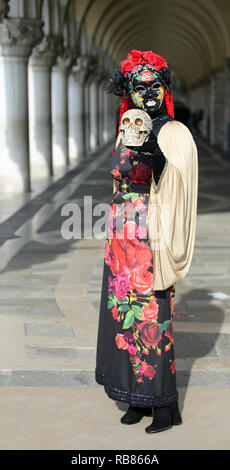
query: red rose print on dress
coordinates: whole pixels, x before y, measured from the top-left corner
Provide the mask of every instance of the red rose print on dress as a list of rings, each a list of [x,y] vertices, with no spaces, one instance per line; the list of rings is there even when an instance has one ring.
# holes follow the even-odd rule
[[[124,350],[128,348],[128,346],[129,346],[127,342],[122,334],[117,334],[115,339],[116,341],[116,343],[119,349],[124,349]]]
[[[161,339],[162,335],[159,327],[157,322],[152,323],[148,321],[144,321],[138,325],[138,329],[140,333],[140,337],[144,344],[151,347],[153,346],[156,347]]]
[[[147,366],[144,371],[144,375],[149,378],[152,379],[153,379],[156,373],[156,369],[151,365],[147,364]]]
[[[117,165],[113,170],[112,172],[114,177],[117,178],[121,178],[121,174],[119,170],[119,168]]]
[[[117,307],[115,305],[112,309],[112,315],[115,320],[118,320],[118,316],[119,312]]]
[[[150,303],[149,302],[148,306],[144,306],[142,309],[142,315],[144,319],[145,320],[149,320],[147,321],[153,320],[157,320],[158,314],[158,307],[159,309],[157,302],[154,301]]]
[[[146,294],[150,293],[152,284],[152,273],[149,271],[144,267],[143,268],[135,269],[132,272],[129,279],[131,288],[136,289],[138,293]]]
[[[151,261],[152,257],[151,251],[144,241],[138,241],[137,239],[131,240],[120,240],[115,238],[111,241],[110,252],[111,260],[110,264],[110,268],[113,274],[114,275],[125,272],[129,277],[134,269],[144,267],[146,267],[146,269],[152,265]]]
[[[152,178],[152,174],[150,166],[140,162],[136,168],[135,166],[129,174],[130,179],[135,182],[146,183],[147,183],[151,182]]]

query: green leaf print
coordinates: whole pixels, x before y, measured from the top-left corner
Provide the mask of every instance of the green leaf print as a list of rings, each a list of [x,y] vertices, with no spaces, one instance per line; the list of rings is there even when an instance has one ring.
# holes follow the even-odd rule
[[[107,303],[107,308],[110,309],[114,306],[117,306],[117,300],[114,294],[113,295],[109,295],[108,298],[109,299]]]
[[[125,199],[131,199],[133,194],[134,193],[130,193],[122,195],[122,198]]]
[[[129,299],[127,296],[126,298],[122,300],[118,300],[118,303],[121,304],[127,304],[129,300]]]
[[[159,323],[158,325],[161,331],[161,333],[166,330],[168,325],[170,322],[170,320],[165,321],[162,325],[162,323]]]
[[[128,304],[123,304],[119,306],[118,309],[120,311],[126,312],[130,310],[130,308]]]
[[[133,311],[136,318],[142,320],[143,320],[142,313],[142,309],[141,307],[137,305],[133,305],[132,307],[132,311]]]
[[[137,201],[135,200],[139,198],[139,193],[132,193],[131,201],[133,202]]]
[[[127,329],[131,327],[134,321],[134,313],[131,311],[129,311],[126,315],[123,325],[123,329]]]

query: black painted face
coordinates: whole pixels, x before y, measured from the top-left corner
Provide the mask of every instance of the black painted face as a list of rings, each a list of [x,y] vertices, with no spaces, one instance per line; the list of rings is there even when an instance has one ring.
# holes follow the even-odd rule
[[[147,112],[150,116],[155,114],[160,108],[162,104],[164,97],[164,90],[163,86],[161,82],[158,78],[152,79],[154,80],[144,81],[133,77],[132,83],[130,85],[130,95],[135,107],[142,109]]]

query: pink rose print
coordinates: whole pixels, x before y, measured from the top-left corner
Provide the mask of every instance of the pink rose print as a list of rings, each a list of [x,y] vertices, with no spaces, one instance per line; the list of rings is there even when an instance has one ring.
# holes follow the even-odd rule
[[[108,294],[110,294],[114,292],[114,280],[115,282],[114,278],[113,278],[110,276],[108,276]]]
[[[142,239],[145,238],[146,240],[147,236],[147,231],[146,227],[140,226],[138,226],[136,230],[136,234],[138,238]]]
[[[138,351],[138,349],[132,344],[128,346],[128,352],[132,355],[136,355]]]
[[[123,273],[121,274],[117,274],[117,275],[114,281],[115,289],[115,294],[117,298],[118,299],[122,300],[125,299],[126,296],[129,289],[129,282],[126,275]]]

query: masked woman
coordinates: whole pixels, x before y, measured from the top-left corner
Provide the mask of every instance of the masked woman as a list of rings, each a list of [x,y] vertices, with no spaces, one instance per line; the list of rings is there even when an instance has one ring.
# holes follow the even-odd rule
[[[103,385],[106,393],[112,399],[129,403],[128,410],[121,419],[122,424],[132,424],[140,421],[143,416],[153,416],[152,423],[144,429],[147,433],[162,431],[182,422],[178,404],[174,350],[173,315],[176,282],[185,276],[191,263],[194,248],[196,224],[198,177],[196,145],[188,128],[174,119],[174,110],[169,68],[165,59],[151,51],[132,50],[121,64],[121,70],[113,71],[111,92],[121,97],[120,110],[120,130],[110,162],[110,172],[113,178],[113,194],[108,219],[108,227],[105,246],[104,263],[98,331],[95,376],[97,383]],[[151,119],[152,129],[148,139],[142,146],[130,146],[122,144],[123,128],[142,127],[142,120],[135,119],[135,112],[123,114],[130,109],[144,111]]]

